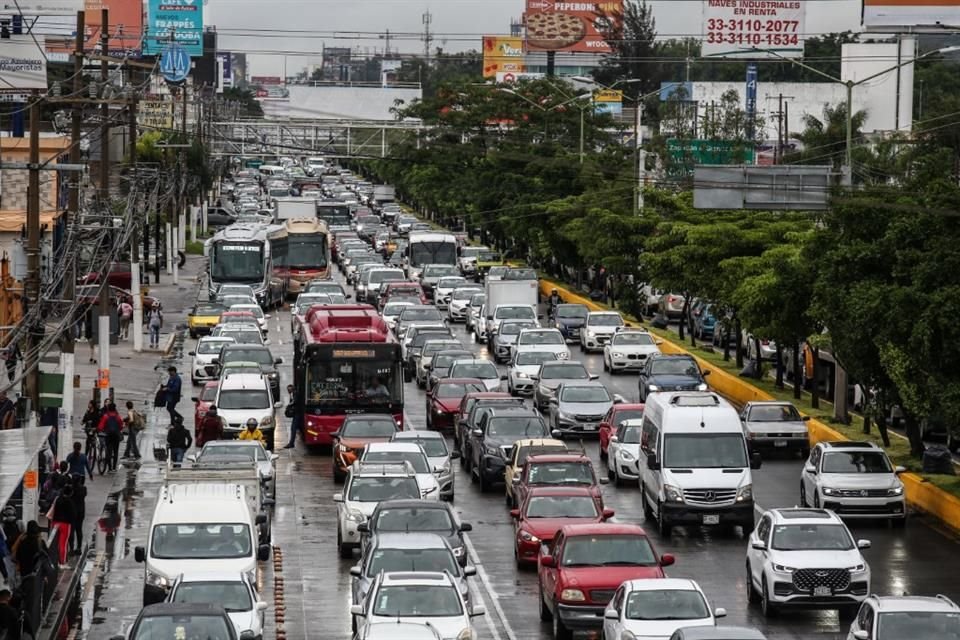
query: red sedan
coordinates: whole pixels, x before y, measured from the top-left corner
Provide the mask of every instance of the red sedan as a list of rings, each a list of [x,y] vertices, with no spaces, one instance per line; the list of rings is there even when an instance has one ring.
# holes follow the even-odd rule
[[[626,420],[637,419],[642,418],[644,408],[644,404],[640,403],[631,404],[623,403],[614,405],[603,418],[599,426],[600,455],[601,459],[606,459],[609,442],[610,438],[614,435],[622,422]]]
[[[569,524],[597,523],[606,521],[615,515],[612,509],[598,509],[596,502],[589,489],[578,487],[538,487],[530,490],[520,508],[511,510],[511,515],[515,521],[515,558],[517,565],[536,564],[541,544],[550,544],[558,530]]]
[[[193,398],[195,405],[195,414],[194,418],[195,430],[194,436],[196,437],[196,427],[204,416],[211,405],[215,400],[217,393],[219,381],[211,381],[205,383],[199,395]]]
[[[603,498],[599,485],[608,483],[607,478],[597,478],[589,457],[582,453],[570,453],[561,454],[544,454],[529,456],[512,491],[517,504],[522,504],[530,491],[539,487],[583,487],[593,497],[599,508],[603,508]]]
[[[459,410],[462,398],[469,393],[485,391],[485,385],[481,380],[473,378],[444,378],[437,383],[434,388],[426,392],[426,425],[428,430],[453,430],[455,418]]]

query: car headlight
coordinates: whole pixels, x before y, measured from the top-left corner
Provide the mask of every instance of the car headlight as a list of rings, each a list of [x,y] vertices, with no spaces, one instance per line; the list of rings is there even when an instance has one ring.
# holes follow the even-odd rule
[[[529,377],[530,376],[526,373],[522,372],[516,372],[515,375],[518,378],[524,379],[528,379]]]
[[[561,360],[568,360],[570,357],[570,353],[567,351],[558,354],[558,359]]]
[[[266,416],[268,417],[263,418],[260,423],[261,426],[272,426],[275,419],[271,416]]]
[[[791,574],[795,571],[795,568],[775,563],[772,565],[773,571],[778,573]]]
[[[580,589],[569,588],[567,589],[563,589],[561,593],[560,599],[567,601],[573,601],[580,602],[585,601],[585,597],[583,593]]]
[[[617,358],[623,358],[627,356],[623,353],[619,352],[612,352],[610,357]]]
[[[573,416],[562,411],[558,411],[558,419],[564,422],[575,423],[576,419]]]
[[[852,573],[862,573],[866,571],[866,564],[859,564],[848,568],[847,570]]]
[[[887,490],[887,496],[893,497],[894,496],[899,496],[903,494],[904,490],[903,486],[902,485],[894,487]]]
[[[697,389],[699,391],[707,391],[709,386],[705,383],[702,383],[698,384]]]
[[[736,499],[739,502],[748,501],[753,499],[752,488],[752,484],[746,484],[738,489]]]
[[[353,509],[349,509],[346,513],[347,520],[354,522],[363,522],[365,519],[365,515],[361,511]]]
[[[474,640],[474,636],[472,628],[469,627],[465,628],[457,635],[456,640]]]
[[[658,386],[654,384],[650,384],[649,386],[648,384],[648,391],[652,392],[656,392],[660,390]]]
[[[166,589],[171,586],[171,580],[160,574],[149,571],[147,571],[145,577],[145,582],[149,585]]]
[[[463,546],[460,546],[453,548],[454,555],[459,558],[463,556],[465,552],[465,547]]]
[[[626,462],[631,462],[635,460],[635,456],[630,452],[625,450],[621,450],[620,452],[622,459]]]
[[[836,493],[834,489],[829,487],[821,487],[821,490],[823,494],[828,496],[833,495]]]
[[[596,332],[593,330],[588,329],[586,332],[585,331],[587,337],[592,338],[596,336]]]
[[[539,543],[540,539],[536,536],[524,530],[521,530],[520,535],[521,540],[532,543]]]
[[[665,499],[670,502],[683,502],[683,495],[682,490],[678,487],[671,485],[664,485],[663,487]]]
[[[486,446],[485,449],[486,454],[492,456],[500,456],[500,449],[495,446]]]
[[[273,373],[268,374],[269,378],[273,379],[277,379],[279,376],[280,375],[276,372],[271,372]]]

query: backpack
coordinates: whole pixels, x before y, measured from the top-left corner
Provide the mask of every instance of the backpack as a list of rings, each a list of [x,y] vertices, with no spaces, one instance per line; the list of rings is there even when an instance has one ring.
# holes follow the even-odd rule
[[[116,414],[108,414],[106,417],[105,429],[104,430],[105,434],[111,436],[119,436],[122,431],[122,426],[120,420]]]
[[[143,430],[145,427],[145,419],[143,415],[139,412],[135,410],[132,410],[132,425],[133,430],[138,432]]]

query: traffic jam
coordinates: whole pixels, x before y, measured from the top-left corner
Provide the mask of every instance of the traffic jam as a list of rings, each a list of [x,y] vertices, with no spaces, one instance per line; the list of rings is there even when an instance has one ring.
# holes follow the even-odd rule
[[[912,575],[909,558],[950,547],[953,540],[908,516],[902,482],[884,451],[870,443],[820,442],[811,447],[805,419],[789,401],[759,401],[736,407],[710,387],[710,373],[691,356],[661,353],[661,339],[615,312],[571,303],[530,268],[409,214],[389,189],[318,157],[267,168],[236,170],[223,186],[235,209],[233,219],[206,242],[205,288],[189,317],[189,371],[194,395],[194,453],[167,465],[146,540],[134,557],[142,565],[144,606],[214,606],[226,622],[184,637],[257,639],[331,636],[363,639],[452,640],[598,637],[607,640],[757,640],[763,638],[960,639],[960,608],[942,593],[952,588],[948,574]],[[279,604],[269,589],[276,546],[296,567],[304,593],[286,599],[286,630],[271,621]],[[126,638],[167,638],[137,621]]]

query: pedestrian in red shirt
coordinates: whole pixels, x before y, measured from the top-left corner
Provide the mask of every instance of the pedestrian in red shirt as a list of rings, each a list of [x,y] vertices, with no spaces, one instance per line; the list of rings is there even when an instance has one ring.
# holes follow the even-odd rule
[[[196,445],[199,449],[207,442],[219,440],[223,438],[224,424],[224,419],[218,415],[217,409],[216,405],[211,405],[204,416],[196,427]]]

